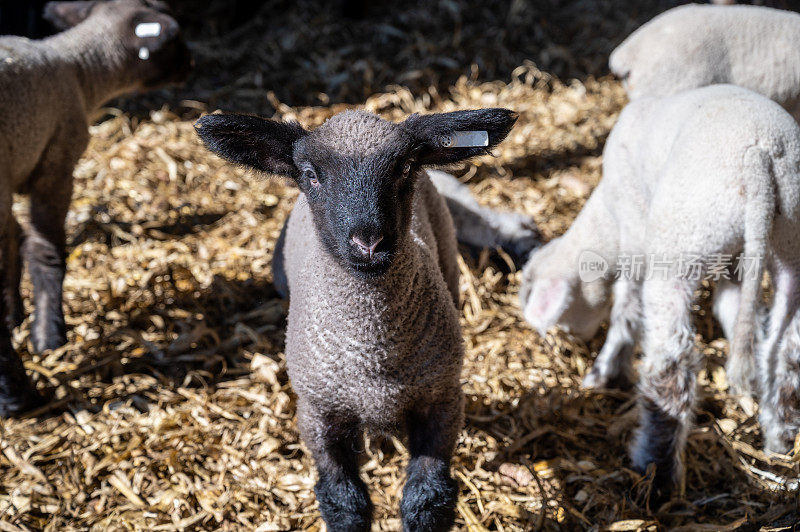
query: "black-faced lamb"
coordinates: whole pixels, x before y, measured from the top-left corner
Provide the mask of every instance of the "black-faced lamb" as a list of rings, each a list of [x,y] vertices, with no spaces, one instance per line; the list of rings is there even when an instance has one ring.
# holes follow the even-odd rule
[[[302,192],[288,220],[282,241],[275,251],[275,278],[286,277],[290,299],[286,347],[289,376],[298,398],[298,421],[303,439],[313,454],[319,477],[315,490],[323,518],[331,530],[369,530],[372,508],[366,487],[358,475],[357,448],[363,430],[407,435],[410,458],[401,506],[404,530],[448,530],[453,522],[458,487],[450,474],[450,461],[463,420],[463,397],[460,386],[463,346],[457,308],[459,276],[456,239],[450,214],[423,167],[452,163],[485,153],[506,136],[517,117],[503,108],[425,115],[413,115],[401,123],[391,123],[365,111],[346,111],[310,132],[299,125],[235,114],[207,115],[198,122],[198,133],[210,149],[233,162],[294,179]],[[485,143],[452,144],[447,140],[461,132],[485,132]]]
[[[471,192],[468,186],[462,183],[453,175],[437,169],[427,169],[427,176],[444,200],[450,213],[455,229],[457,241],[474,252],[484,249],[501,249],[507,253],[516,267],[522,267],[533,249],[541,245],[540,234],[532,217],[523,214],[509,211],[503,211],[481,206]],[[288,298],[288,284],[282,264],[283,257],[278,253],[274,260],[274,284],[279,294],[284,298]],[[277,247],[282,248],[287,227],[284,226],[278,238]]]
[[[556,324],[587,338],[594,335],[601,321],[611,314],[607,340],[585,382],[589,386],[605,386],[629,379],[634,345],[640,338],[643,352],[639,386],[641,422],[632,449],[633,466],[642,473],[650,463],[656,464],[656,481],[665,494],[680,468],[680,455],[691,423],[700,353],[695,349],[691,310],[693,296],[702,279],[714,269],[729,268],[738,274],[718,287],[716,311],[731,340],[728,380],[744,389],[756,373],[760,379],[760,415],[767,450],[787,452],[800,426],[800,238],[800,125],[779,105],[752,91],[726,84],[691,90],[668,98],[642,98],[625,107],[604,149],[603,178],[568,232],[535,251],[522,273],[521,301],[526,319],[542,332]],[[764,338],[757,347],[757,372],[752,366],[758,300],[764,268],[773,276],[775,293]],[[637,274],[627,266],[638,256],[642,268]]]
[[[88,143],[88,115],[110,98],[136,89],[150,89],[185,77],[190,67],[190,56],[174,19],[166,13],[164,4],[153,0],[115,0],[111,1],[50,2],[46,7],[45,17],[64,31],[47,39],[36,41],[18,37],[0,37],[0,226],[0,263],[6,272],[1,278],[3,297],[0,302],[0,339],[0,416],[22,411],[36,402],[37,397],[10,342],[10,329],[22,321],[22,307],[19,294],[20,258],[20,229],[11,212],[12,193],[24,193],[30,195],[30,229],[24,240],[24,252],[33,283],[35,312],[31,333],[33,348],[38,352],[60,346],[66,341],[62,302],[62,286],[65,270],[65,220],[72,193],[72,170]]]
[[[659,15],[636,30],[610,54],[609,63],[610,70],[621,79],[631,100],[649,96],[668,96],[684,90],[715,84],[729,83],[756,91],[776,101],[796,117],[800,119],[800,54],[797,49],[800,38],[800,14],[788,11],[758,6],[721,6],[692,4],[671,9]]]

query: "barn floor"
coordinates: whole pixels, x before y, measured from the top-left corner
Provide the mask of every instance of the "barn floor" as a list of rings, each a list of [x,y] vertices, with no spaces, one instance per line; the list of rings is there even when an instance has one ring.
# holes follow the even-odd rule
[[[198,72],[186,87],[115,102],[92,127],[92,143],[75,171],[76,190],[68,221],[70,241],[65,297],[70,343],[41,357],[28,354],[28,320],[14,335],[35,384],[52,399],[46,408],[26,418],[0,421],[0,530],[323,530],[313,497],[313,464],[298,435],[294,419],[295,401],[285,370],[283,343],[286,309],[271,285],[270,263],[275,240],[297,194],[293,187],[230,167],[200,147],[191,124],[201,111],[222,108],[297,119],[310,127],[354,103],[396,120],[410,113],[505,105],[521,113],[519,123],[495,155],[454,169],[484,204],[531,213],[547,239],[563,234],[600,178],[601,146],[626,98],[620,84],[603,74],[606,53],[640,22],[668,5],[653,0],[619,11],[613,2],[575,2],[567,7],[554,0],[539,8],[516,2],[436,2],[436,14],[452,22],[464,43],[440,40],[456,30],[411,32],[421,21],[412,8],[382,7],[360,19],[343,21],[334,6],[302,2],[295,12],[276,1],[237,29],[219,24],[234,36],[205,38],[192,20],[187,31],[198,60]],[[586,345],[554,330],[542,338],[523,323],[517,301],[518,273],[503,274],[502,259],[487,254],[462,260],[462,322],[467,352],[462,382],[467,398],[467,420],[452,467],[461,487],[457,523],[458,530],[784,530],[798,521],[797,492],[781,491],[780,480],[800,477],[800,449],[785,458],[761,454],[756,403],[728,395],[723,366],[727,345],[710,316],[706,289],[696,307],[697,343],[707,356],[701,375],[702,397],[686,451],[686,472],[675,500],[659,508],[646,507],[649,482],[627,468],[626,448],[637,419],[634,397],[624,392],[586,393],[578,387],[602,342],[602,336]],[[376,507],[376,530],[396,530],[406,451],[399,440],[370,439],[362,468]],[[329,49],[306,61],[296,50],[314,43],[323,48],[337,40],[338,56],[344,57],[368,38],[373,45],[362,65],[339,64]],[[534,24],[525,37],[509,38],[512,20]],[[281,28],[305,28],[292,43]],[[505,53],[479,55],[493,41]],[[325,85],[340,72],[347,73],[332,90]],[[30,285],[26,278],[22,291],[29,303]],[[14,209],[24,219],[23,197]],[[484,57],[471,70],[469,57]]]

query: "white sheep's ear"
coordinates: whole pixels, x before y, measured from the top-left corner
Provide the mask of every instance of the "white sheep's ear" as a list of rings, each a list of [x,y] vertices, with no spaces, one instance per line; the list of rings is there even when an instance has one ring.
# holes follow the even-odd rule
[[[60,32],[75,26],[83,21],[88,17],[92,10],[99,2],[96,0],[90,1],[57,1],[49,2],[45,5],[42,16]]]
[[[229,161],[264,172],[292,178],[296,178],[299,172],[293,161],[292,155],[295,142],[307,133],[299,123],[264,119],[253,115],[231,114],[213,114],[204,116],[195,123],[195,129],[207,148]]]
[[[488,153],[490,149],[498,144],[506,137],[516,121],[518,115],[511,110],[500,108],[491,108],[424,115],[414,114],[402,124],[415,140],[418,162],[423,165],[446,165]]]
[[[551,327],[558,324],[561,318],[569,306],[571,297],[570,283],[568,279],[558,277],[535,281],[533,286],[524,305],[523,317],[543,335]]]

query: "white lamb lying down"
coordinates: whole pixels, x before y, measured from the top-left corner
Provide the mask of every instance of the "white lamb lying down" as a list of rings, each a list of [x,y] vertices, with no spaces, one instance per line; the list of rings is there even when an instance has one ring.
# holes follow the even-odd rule
[[[631,100],[649,96],[668,96],[684,90],[720,83],[730,83],[756,91],[776,101],[796,117],[800,117],[800,14],[766,7],[742,6],[687,5],[668,10],[639,28],[614,50],[609,59],[610,70],[622,79]]]
[[[435,169],[428,169],[427,174],[440,195],[444,198],[454,222],[458,241],[473,249],[492,248],[501,248],[508,253],[516,265],[520,267],[524,264],[530,252],[540,245],[540,235],[532,217],[523,214],[509,211],[502,211],[480,206],[468,187],[451,174]]]
[[[633,466],[643,472],[651,462],[657,464],[657,482],[666,494],[680,467],[679,458],[691,423],[700,353],[695,349],[691,310],[694,291],[721,255],[743,258],[740,290],[735,282],[722,283],[715,307],[725,329],[732,330],[728,378],[742,390],[751,380],[756,307],[764,267],[772,274],[775,291],[768,326],[758,350],[761,415],[767,450],[786,451],[800,427],[800,312],[800,212],[800,127],[782,107],[757,93],[730,85],[715,85],[661,99],[643,98],[625,108],[605,145],[602,180],[567,233],[536,250],[523,271],[522,302],[525,318],[541,332],[556,324],[584,338],[591,338],[611,312],[607,341],[586,384],[604,386],[629,376],[634,342],[641,340],[644,356],[640,374],[641,424],[632,449]],[[593,251],[609,263],[608,271],[595,280],[579,274],[579,260],[594,257]],[[623,257],[644,257],[643,274],[614,277]],[[657,260],[658,268],[646,266],[650,258]],[[688,257],[699,270],[686,268]],[[613,290],[613,306],[607,302]]]

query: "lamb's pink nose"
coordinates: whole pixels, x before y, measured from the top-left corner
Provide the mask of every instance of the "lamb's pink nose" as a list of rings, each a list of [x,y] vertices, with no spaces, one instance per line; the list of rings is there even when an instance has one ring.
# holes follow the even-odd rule
[[[360,238],[355,235],[351,237],[352,242],[358,247],[362,254],[366,255],[370,259],[373,257],[375,250],[378,245],[383,239],[382,235],[372,238],[370,242],[366,243]]]

